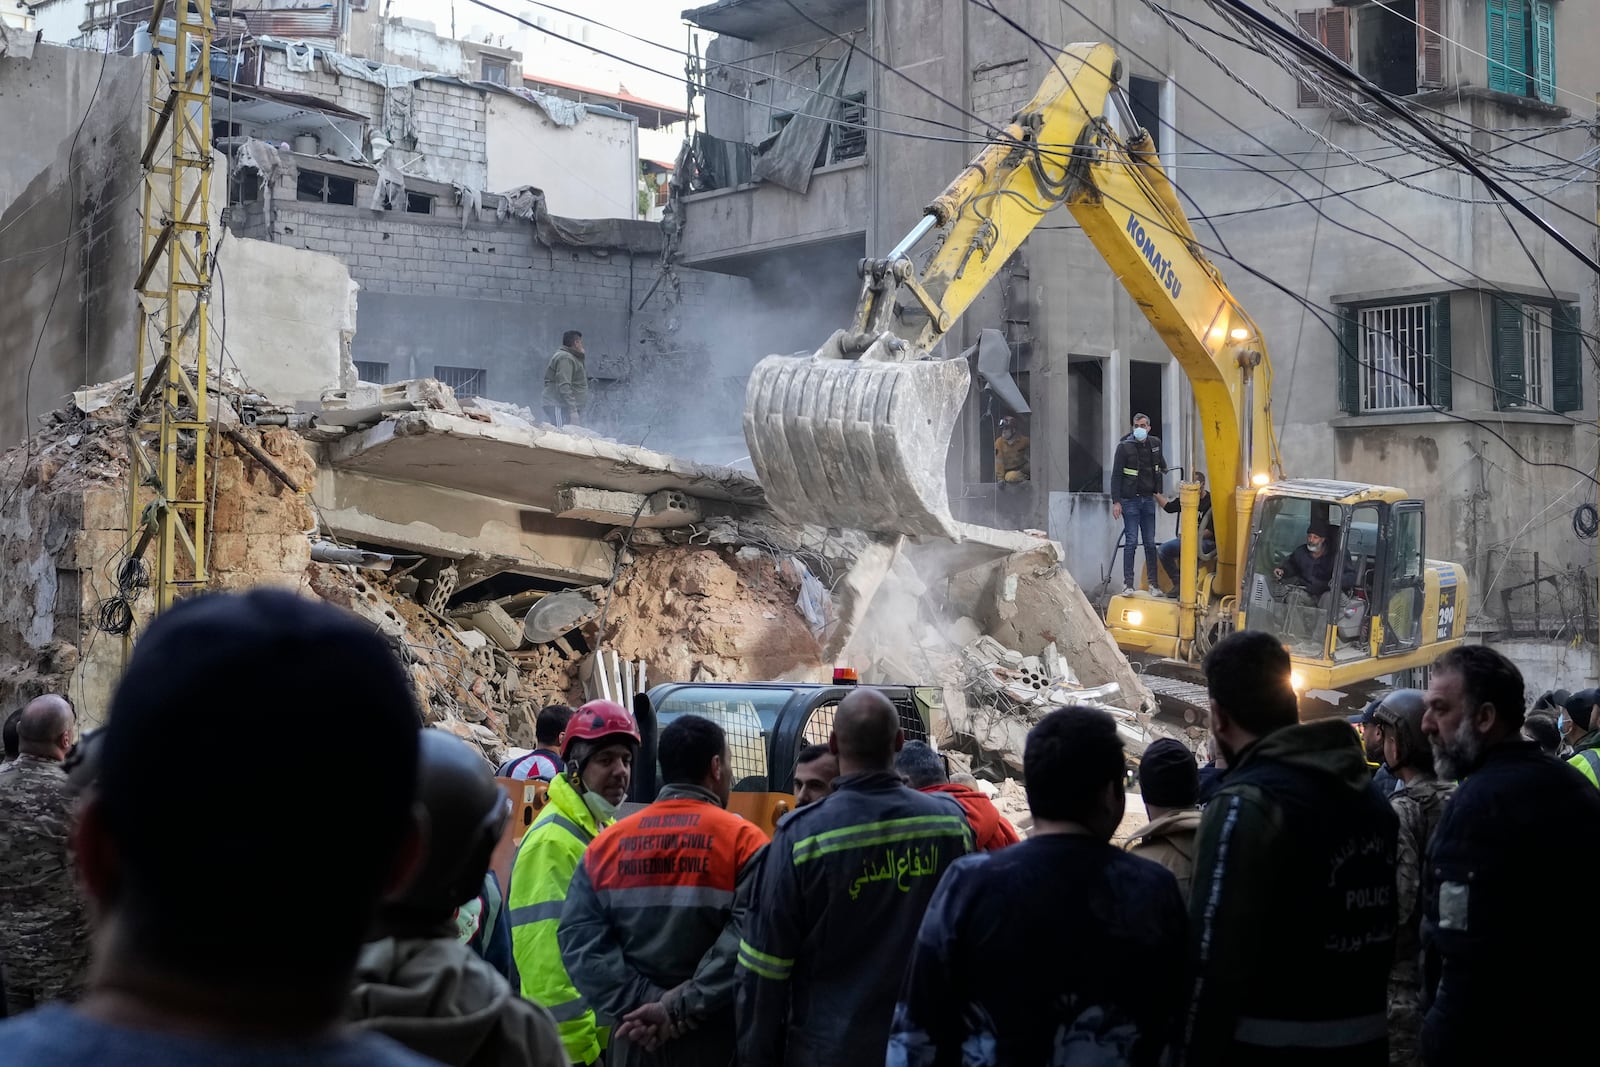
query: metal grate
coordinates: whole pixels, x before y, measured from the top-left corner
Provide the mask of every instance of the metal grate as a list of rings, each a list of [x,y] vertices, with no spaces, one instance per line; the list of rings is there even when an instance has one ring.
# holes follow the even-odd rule
[[[452,388],[458,398],[486,396],[486,371],[481,368],[471,368],[447,366],[434,366],[434,377],[442,383]]]
[[[389,383],[389,364],[385,362],[355,360],[354,365],[359,381],[380,385],[385,385]]]
[[[1428,405],[1427,370],[1431,354],[1431,304],[1422,302],[1366,308],[1360,311],[1360,355],[1362,370],[1361,409],[1366,412],[1412,409]]]
[[[803,729],[804,744],[820,744],[828,741],[832,733],[838,702],[818,706],[813,710]],[[906,740],[929,741],[929,736],[921,717],[917,712],[914,702],[895,700],[894,702]]]
[[[1546,402],[1545,393],[1545,367],[1551,351],[1551,314],[1548,308],[1524,304],[1524,359],[1525,403],[1529,406],[1544,406]]]
[[[753,705],[744,701],[714,702],[696,701],[692,712],[716,723],[724,729],[728,745],[735,789],[741,791],[765,791],[768,774],[766,740],[759,715]]]

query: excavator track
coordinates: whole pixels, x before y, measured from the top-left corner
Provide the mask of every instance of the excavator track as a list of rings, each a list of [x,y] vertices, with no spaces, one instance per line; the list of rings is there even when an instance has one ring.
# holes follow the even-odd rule
[[[1207,688],[1202,684],[1174,677],[1145,673],[1140,678],[1157,699],[1158,713],[1189,726],[1204,724],[1209,708],[1209,697]]]

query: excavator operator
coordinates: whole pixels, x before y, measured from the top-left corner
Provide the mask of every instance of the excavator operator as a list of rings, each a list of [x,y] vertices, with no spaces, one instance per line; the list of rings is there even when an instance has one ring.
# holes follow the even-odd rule
[[[1287,586],[1297,586],[1304,589],[1308,596],[1322,607],[1332,584],[1336,562],[1335,553],[1327,546],[1332,533],[1326,524],[1313,521],[1306,533],[1304,543],[1298,546],[1280,566],[1274,568],[1273,575]],[[1347,566],[1341,578],[1341,587],[1348,590],[1355,578]]]

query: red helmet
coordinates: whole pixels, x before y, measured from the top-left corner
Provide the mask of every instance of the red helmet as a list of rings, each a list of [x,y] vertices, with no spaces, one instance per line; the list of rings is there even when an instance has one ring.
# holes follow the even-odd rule
[[[572,743],[576,740],[596,742],[609,737],[625,737],[637,744],[642,743],[640,733],[632,715],[619,704],[606,700],[595,700],[582,705],[570,719],[561,740],[561,757],[568,760]]]

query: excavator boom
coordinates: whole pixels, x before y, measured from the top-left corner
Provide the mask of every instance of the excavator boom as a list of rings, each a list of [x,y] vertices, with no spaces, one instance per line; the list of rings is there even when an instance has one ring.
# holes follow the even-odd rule
[[[926,209],[920,222],[886,257],[862,263],[863,284],[854,320],[811,356],[769,356],[756,366],[748,386],[744,425],[753,463],[774,509],[791,521],[819,521],[884,532],[960,537],[945,495],[945,456],[970,380],[965,360],[939,352],[940,343],[1021,243],[1056,205],[1065,205],[1180,361],[1194,386],[1213,483],[1219,491],[1248,485],[1252,473],[1276,466],[1267,402],[1270,370],[1258,331],[1204,255],[1143,130],[1138,130],[1117,87],[1121,63],[1106,44],[1073,44],[1061,52],[1035,96]],[[1238,525],[1231,509],[1217,509],[1218,543],[1238,547]],[[1109,99],[1134,132],[1125,143],[1103,113]],[[938,242],[919,270],[910,255],[930,235]]]

